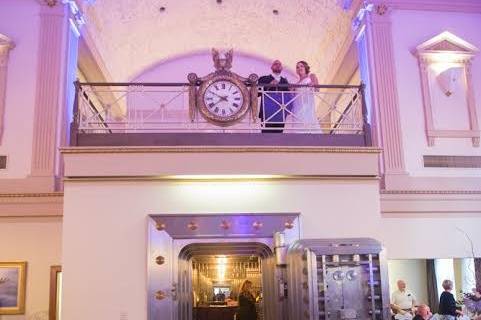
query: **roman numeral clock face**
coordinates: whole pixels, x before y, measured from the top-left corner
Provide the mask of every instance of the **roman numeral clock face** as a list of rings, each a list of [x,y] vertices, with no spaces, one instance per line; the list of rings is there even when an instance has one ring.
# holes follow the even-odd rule
[[[233,82],[226,80],[220,80],[212,83],[206,89],[203,97],[204,103],[209,112],[218,119],[229,119],[239,113],[244,103],[244,98],[241,89]]]

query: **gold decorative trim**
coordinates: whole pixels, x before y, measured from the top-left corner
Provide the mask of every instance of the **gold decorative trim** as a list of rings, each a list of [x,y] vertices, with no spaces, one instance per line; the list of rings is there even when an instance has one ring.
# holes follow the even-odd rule
[[[125,147],[107,147],[70,147],[60,148],[61,154],[79,154],[102,153],[225,153],[229,152],[234,153],[277,153],[281,152],[288,153],[353,153],[376,154],[381,153],[382,149],[374,147],[339,147],[311,146],[297,147],[261,146],[218,146],[214,147],[210,146],[187,146],[183,147],[173,146],[137,147],[133,146]]]
[[[0,198],[33,198],[52,197],[63,197],[63,192],[53,192],[51,193],[0,193]]]
[[[193,178],[186,178],[171,176],[107,176],[85,177],[65,177],[63,182],[84,182],[107,181],[152,181],[175,182],[230,182],[253,181],[272,181],[317,180],[343,180],[347,181],[352,180],[380,180],[379,176],[370,175],[363,176],[347,175],[343,176],[313,175],[308,176],[298,175],[275,176],[271,177],[259,177],[259,178],[250,176],[231,178],[217,178],[214,176],[211,178],[201,178],[197,179]]]
[[[386,194],[406,194],[404,195],[411,194],[432,194],[430,195],[437,194],[441,195],[458,194],[464,194],[462,195],[471,194],[477,194],[481,195],[481,190],[381,190],[380,193],[381,195]]]

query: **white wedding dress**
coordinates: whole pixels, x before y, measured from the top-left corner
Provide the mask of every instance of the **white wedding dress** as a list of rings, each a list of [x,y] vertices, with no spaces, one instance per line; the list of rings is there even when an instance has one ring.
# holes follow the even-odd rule
[[[316,114],[314,89],[310,87],[299,87],[295,89],[295,96],[292,103],[293,105],[291,111],[286,118],[285,129],[285,133],[314,133],[319,131],[320,127],[319,121]],[[311,77],[307,77],[297,83],[298,84],[307,85],[311,84]]]

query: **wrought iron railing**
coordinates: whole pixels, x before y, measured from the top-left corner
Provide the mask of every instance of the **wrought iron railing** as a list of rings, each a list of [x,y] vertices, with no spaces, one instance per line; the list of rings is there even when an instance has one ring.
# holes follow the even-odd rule
[[[240,121],[232,125],[220,126],[206,120],[198,110],[189,110],[189,83],[77,83],[73,122],[71,128],[71,136],[75,139],[76,134],[137,133],[188,132],[223,133],[239,133],[282,132],[286,134],[363,135],[366,141],[366,146],[370,144],[369,127],[362,85],[318,85],[314,86],[296,85],[258,86],[258,107],[253,109]]]

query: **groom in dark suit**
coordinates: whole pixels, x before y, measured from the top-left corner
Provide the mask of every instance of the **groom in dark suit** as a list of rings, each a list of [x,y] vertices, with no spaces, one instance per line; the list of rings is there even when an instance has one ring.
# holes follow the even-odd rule
[[[287,85],[288,83],[287,79],[281,76],[282,68],[282,63],[278,60],[274,60],[271,67],[272,72],[271,74],[260,77],[258,81],[259,87],[263,87],[263,91],[266,91],[261,98],[261,102],[259,110],[259,117],[263,123],[262,133],[283,133],[285,118],[287,115],[281,106],[288,104],[291,95],[282,91],[289,91],[288,86],[281,87],[277,87],[278,84]]]

